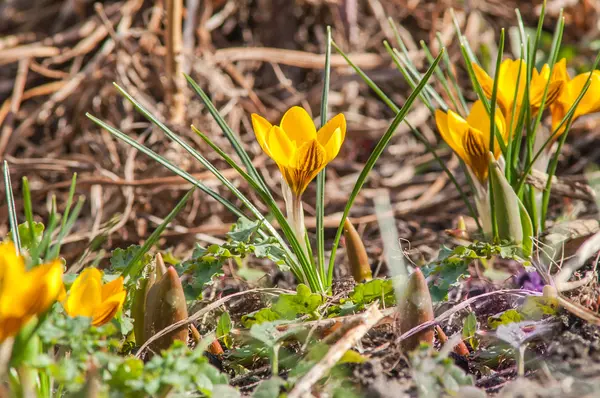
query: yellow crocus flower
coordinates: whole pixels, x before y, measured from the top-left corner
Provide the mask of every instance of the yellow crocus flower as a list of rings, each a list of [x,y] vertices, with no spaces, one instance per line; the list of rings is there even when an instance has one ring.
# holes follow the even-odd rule
[[[566,67],[566,60],[562,59],[557,64],[555,68],[562,79],[566,82],[557,100],[550,108],[552,116],[552,128],[554,132],[582,91],[589,76],[589,72],[580,74],[571,80]],[[600,111],[600,70],[593,70],[590,81],[590,85],[574,112],[573,120],[584,115]],[[554,138],[557,137],[564,132],[565,127],[564,124]]]
[[[100,326],[110,321],[121,308],[126,296],[126,292],[123,286],[123,278],[119,277],[108,283],[102,284],[102,272],[95,268],[87,268],[77,277],[70,289],[67,297],[63,304],[66,312],[72,317],[79,316],[88,317],[92,318],[92,325],[96,326]]]
[[[48,310],[56,300],[63,288],[62,276],[63,272],[63,266],[59,260],[55,260],[48,263],[33,267],[31,270],[27,271],[23,257],[17,254],[15,246],[12,242],[0,243],[0,343],[8,337],[16,335],[21,328],[33,317]]]
[[[512,113],[515,97],[515,91],[517,94],[513,126],[517,124],[517,119],[520,113],[524,94],[527,83],[526,75],[527,71],[527,64],[521,59],[514,60],[508,59],[501,63],[499,71],[499,77],[497,95],[497,103],[501,110],[508,125],[513,117]],[[556,65],[553,71],[551,79],[549,64],[545,64],[540,72],[533,68],[530,84],[529,93],[529,102],[531,107],[532,115],[535,115],[539,110],[547,83],[548,89],[545,106],[551,105],[558,97],[565,80]],[[481,86],[486,97],[491,100],[493,89],[494,81],[478,64],[472,63],[476,77]],[[517,80],[519,81],[518,87]]]
[[[278,166],[286,183],[296,197],[300,197],[308,185],[325,166],[337,156],[345,137],[346,129],[346,122],[343,114],[338,114],[317,131],[311,118],[303,108],[294,106],[285,113],[279,126],[273,125],[264,118],[256,114],[252,114],[252,124],[258,142],[265,153],[273,159]]]
[[[476,101],[473,105],[471,110],[466,120],[450,109],[447,113],[440,110],[436,110],[435,116],[438,129],[443,139],[466,164],[482,185],[485,185],[488,175],[490,144],[490,121],[489,116],[485,107],[481,101]],[[508,133],[502,113],[496,110],[496,127],[506,143]],[[502,152],[497,140],[496,139],[494,147],[494,155],[497,160]]]

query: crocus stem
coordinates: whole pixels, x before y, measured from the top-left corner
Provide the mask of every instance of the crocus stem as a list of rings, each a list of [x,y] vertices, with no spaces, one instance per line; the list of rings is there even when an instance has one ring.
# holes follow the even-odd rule
[[[292,195],[291,206],[288,215],[288,219],[304,252],[308,255],[308,249],[306,245],[305,234],[304,213],[302,204],[301,197],[297,195]]]

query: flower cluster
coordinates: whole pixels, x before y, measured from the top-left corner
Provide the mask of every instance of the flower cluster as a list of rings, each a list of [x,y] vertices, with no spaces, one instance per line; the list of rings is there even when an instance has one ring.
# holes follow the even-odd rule
[[[15,245],[11,242],[0,243],[0,343],[9,337],[16,335],[22,327],[39,314],[46,312],[64,290],[62,279],[63,267],[60,261],[56,260],[35,267],[30,270],[26,270],[24,258],[17,251]]]
[[[99,326],[109,322],[122,307],[126,294],[123,284],[123,278],[119,277],[109,283],[102,284],[102,273],[93,267],[85,270],[76,278],[67,295],[63,282],[63,263],[58,259],[36,266],[27,271],[24,257],[18,253],[14,244],[9,241],[0,244],[0,344],[9,337],[14,336],[31,320],[49,310],[54,302],[61,301],[68,315],[90,317],[92,325]]]
[[[436,111],[436,123],[441,136],[454,151],[466,164],[482,185],[487,182],[490,123],[489,113],[480,101],[476,101],[473,105],[466,120],[451,110],[447,112]],[[564,132],[564,125],[558,130],[559,125],[583,89],[591,72],[581,74],[571,79],[567,71],[566,60],[562,60],[554,65],[553,70],[546,63],[540,71],[533,68],[528,90],[528,100],[531,116],[535,116],[540,110],[545,91],[546,95],[544,108],[549,107],[552,117],[552,127],[556,132],[554,139]],[[527,66],[524,61],[507,59],[501,63],[498,73],[497,106],[500,112],[496,113],[496,128],[506,143],[514,134],[519,116],[523,110],[525,92],[527,88]],[[573,120],[583,115],[600,111],[600,71],[596,70],[592,72],[589,88],[575,110]],[[491,100],[494,81],[478,64],[472,63],[475,75],[486,97]],[[498,144],[494,148],[494,156],[497,160],[501,154]]]

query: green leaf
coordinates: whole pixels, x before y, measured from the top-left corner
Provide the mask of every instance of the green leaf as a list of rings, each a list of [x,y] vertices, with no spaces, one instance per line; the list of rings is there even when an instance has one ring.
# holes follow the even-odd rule
[[[367,305],[376,300],[381,300],[386,306],[395,305],[395,298],[393,283],[393,279],[375,279],[365,283],[359,284],[355,286],[353,292],[349,293],[349,298],[353,303],[358,305],[358,308],[363,308]]]
[[[248,243],[253,235],[258,231],[260,227],[260,223],[256,221],[252,221],[244,217],[243,217],[238,220],[238,222],[233,226],[231,231],[226,234],[231,240],[241,242]]]
[[[520,322],[524,320],[524,318],[518,310],[514,309],[510,309],[497,316],[492,316],[488,318],[488,326],[493,329],[495,329],[501,325],[507,325],[511,323],[515,323]]]
[[[302,283],[297,286],[297,294],[281,294],[276,302],[273,306],[273,310],[286,319],[293,319],[298,315],[314,313],[323,303],[323,298],[320,294],[312,293],[308,287]]]
[[[231,338],[229,335],[232,328],[232,322],[230,316],[228,312],[224,312],[219,319],[216,330],[216,338],[224,341],[226,348],[231,348],[232,344]]]
[[[281,315],[274,311],[270,308],[264,308],[260,310],[253,313],[242,316],[241,323],[242,321],[243,326],[247,328],[251,328],[255,324],[259,324],[267,322],[272,322],[276,321],[281,320]]]
[[[286,381],[276,376],[274,376],[260,383],[253,393],[251,398],[279,398],[282,387],[286,385]]]
[[[41,243],[45,227],[43,223],[33,221],[32,226],[33,224],[33,233],[31,233],[29,225],[31,225],[27,222],[18,225],[19,236],[21,237],[21,244],[22,248],[28,250],[32,249],[37,246]],[[33,241],[31,240],[33,236]]]
[[[469,343],[474,350],[477,350],[478,346],[478,340],[476,339],[477,325],[477,319],[475,313],[470,312],[468,316],[464,319],[463,326],[462,334],[463,340],[468,340]]]
[[[116,272],[123,272],[127,266],[134,258],[137,252],[140,250],[141,246],[137,245],[131,245],[125,249],[119,248],[112,251],[110,261],[110,269]],[[152,256],[148,253],[146,253],[136,262],[135,267],[139,266],[143,268],[152,261]]]

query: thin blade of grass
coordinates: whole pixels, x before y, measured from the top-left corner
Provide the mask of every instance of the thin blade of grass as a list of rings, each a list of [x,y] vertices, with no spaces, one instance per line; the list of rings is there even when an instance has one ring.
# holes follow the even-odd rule
[[[16,249],[17,254],[21,254],[21,246],[19,233],[18,228],[18,222],[11,181],[10,176],[10,172],[8,163],[5,159],[3,167],[4,178],[4,182],[7,204],[9,223],[11,231],[11,237]]]
[[[115,85],[118,91],[129,101],[130,101],[139,112],[150,121],[156,125],[166,134],[168,138],[176,143],[186,150],[189,154],[197,160],[206,168],[228,189],[241,201],[260,222],[268,224],[268,222],[260,212],[244,194],[234,185],[215,167],[195,149],[173,132],[163,123],[156,118],[126,91],[116,84]],[[264,194],[264,190],[261,185],[256,184],[253,186],[259,186]],[[273,227],[270,231],[275,231]],[[269,200],[274,201],[271,197]]]
[[[28,227],[29,238],[32,245],[35,245],[35,236],[33,214],[31,197],[31,193],[27,177],[24,176],[22,179],[22,186],[23,206],[26,220]]]
[[[211,101],[207,94],[202,89],[189,75],[184,74],[185,78],[193,89],[200,97],[210,113],[221,129],[239,157],[250,175],[262,186],[265,192],[270,196],[272,196],[266,184],[256,168],[254,167],[248,154],[243,147],[237,136],[227,124]]]
[[[396,51],[390,47],[388,43],[384,40],[384,46],[392,58],[393,61],[404,77],[406,81],[413,90],[418,86],[417,82],[413,78],[401,61]],[[426,94],[424,89],[419,96],[424,105],[427,107],[432,114],[435,112],[435,108],[430,98]]]
[[[78,217],[85,202],[85,198],[80,196],[71,213],[70,209],[70,205],[63,216],[63,222],[60,228],[56,242],[50,249],[45,257],[45,260],[48,261],[58,257],[60,253],[60,249],[62,244],[63,239],[69,234],[73,227]]]
[[[458,79],[455,73],[455,69],[451,63],[450,58],[448,52],[444,52],[443,60],[449,77],[452,84],[460,102],[462,111],[461,113],[459,108],[455,110],[460,114],[465,118],[466,118],[468,111],[468,107],[461,88],[458,83]],[[438,31],[436,35],[440,48],[444,47],[441,35]]]
[[[504,50],[505,32],[503,28],[500,34],[500,38],[496,62],[495,75],[490,104],[489,118],[490,120],[490,128],[489,147],[492,154],[495,153],[494,148],[497,135],[496,134],[496,112],[497,100],[498,86],[500,78],[500,67],[502,60]],[[493,237],[497,242],[499,238],[499,233],[497,221],[497,215],[495,210],[494,189],[491,178],[489,181],[488,187],[490,194],[490,211]],[[488,167],[490,175],[493,172],[492,167],[494,167],[491,162]],[[503,138],[501,135],[498,140],[500,144],[503,142]]]
[[[404,122],[411,130],[415,137],[426,147],[427,151],[431,153],[456,188],[474,220],[476,221],[479,231],[483,233],[483,230],[476,213],[473,207],[462,188],[452,173],[447,167],[445,163],[437,154],[435,150],[425,137],[405,119]],[[398,113],[400,109],[380,88],[375,82],[367,76],[363,70],[358,67],[355,63],[351,61],[345,53],[332,41],[333,46],[362,79],[377,95],[393,112]]]
[[[347,217],[355,199],[365,182],[368,175],[374,166],[376,162],[389,142],[398,126],[405,118],[410,108],[429,79],[443,56],[444,49],[442,49],[432,65],[430,67],[417,87],[411,94],[406,101],[404,105],[399,111],[386,132],[379,141],[371,154],[359,176],[350,195],[339,224],[333,244],[331,256],[328,271],[328,286],[333,279],[333,268],[335,260],[335,256],[343,230],[344,222]]]
[[[318,175],[316,181],[316,220],[317,266],[322,280],[326,282],[325,261],[324,215],[324,201],[326,181],[326,166]],[[327,123],[328,103],[328,97],[330,82],[330,75],[331,39],[331,27],[327,26],[327,33],[325,59],[325,64],[322,95],[321,102],[321,128]]]
[[[136,251],[134,256],[130,260],[121,274],[126,281],[137,276],[142,271],[144,264],[140,261],[143,257],[159,239],[161,234],[177,215],[185,206],[195,190],[195,188],[191,188],[165,218],[161,224],[155,229],[141,247]]]
[[[190,183],[220,203],[231,212],[238,217],[247,217],[242,211],[229,201],[186,172],[171,163],[164,158],[148,148],[140,144],[122,132],[99,119],[88,113],[85,113],[87,117],[99,126],[103,128],[117,138],[125,142],[139,151],[150,157],[155,161]]]
[[[451,101],[454,107],[457,111],[459,108],[457,100],[449,85],[445,75],[444,74],[441,67],[435,70],[436,77],[441,84],[448,97]],[[427,59],[430,64],[435,60],[428,46],[425,42],[421,39],[420,44],[424,52]],[[445,111],[448,109],[447,103]]]

